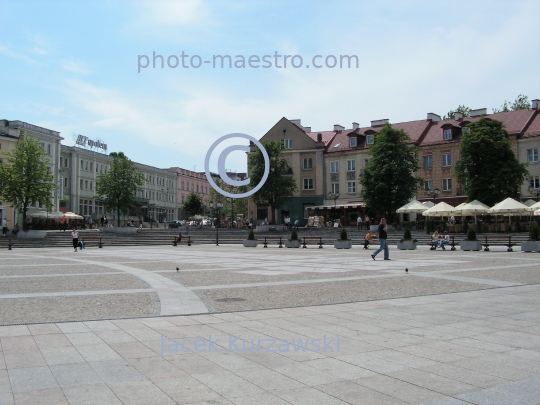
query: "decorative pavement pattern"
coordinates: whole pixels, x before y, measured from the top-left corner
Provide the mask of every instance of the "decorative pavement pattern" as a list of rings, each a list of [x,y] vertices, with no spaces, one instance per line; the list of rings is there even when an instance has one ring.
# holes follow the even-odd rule
[[[374,260],[359,246],[349,250],[322,249],[246,248],[235,246],[195,245],[191,247],[149,247],[86,249],[77,253],[60,249],[25,249],[0,252],[0,370],[0,404],[358,404],[540,404],[540,255],[494,249],[490,252],[430,251],[426,249],[399,252],[391,248],[391,261]]]

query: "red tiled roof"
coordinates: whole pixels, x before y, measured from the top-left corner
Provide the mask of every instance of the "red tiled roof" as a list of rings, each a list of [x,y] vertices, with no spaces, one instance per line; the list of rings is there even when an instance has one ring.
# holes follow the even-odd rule
[[[310,138],[316,142],[317,142],[317,137],[320,132],[322,135],[322,140],[324,145],[327,146],[333,139],[336,134],[336,131],[322,131],[318,132],[312,132],[306,133]]]
[[[540,136],[540,114],[537,114],[529,126],[525,131],[525,132],[522,137],[523,138],[528,138],[533,137]]]

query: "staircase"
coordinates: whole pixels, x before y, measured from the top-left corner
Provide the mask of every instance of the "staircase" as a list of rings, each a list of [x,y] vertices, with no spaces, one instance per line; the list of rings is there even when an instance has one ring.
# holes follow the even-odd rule
[[[141,246],[168,245],[172,246],[174,237],[181,233],[185,235],[184,228],[162,229],[138,229],[136,234],[122,234],[104,233],[97,230],[80,230],[79,235],[83,238],[87,236],[101,236],[104,248],[112,246]],[[45,239],[13,239],[13,249],[26,248],[71,247],[70,230],[65,232],[57,231],[49,231]],[[332,245],[339,237],[342,228],[301,228],[297,231],[299,239],[303,236],[322,236],[324,245]],[[219,228],[219,244],[240,244],[247,239],[248,231],[243,229]],[[202,228],[190,227],[189,234],[194,244],[216,244],[216,228]],[[348,236],[354,245],[363,244],[364,237],[367,231],[363,230],[359,231],[354,228],[347,228]],[[414,231],[411,236],[417,239],[419,246],[430,244],[431,235],[418,231]],[[276,231],[265,233],[255,233],[256,239],[262,239],[266,235],[289,237],[291,232]],[[403,231],[390,231],[388,235],[388,242],[393,245],[403,237]],[[529,238],[528,233],[512,233],[512,241],[517,245]],[[456,244],[465,238],[465,234],[449,234],[455,237]],[[511,234],[478,234],[478,239],[483,240],[486,235],[507,236]],[[272,244],[277,244],[274,240]],[[373,244],[377,246],[377,241]]]

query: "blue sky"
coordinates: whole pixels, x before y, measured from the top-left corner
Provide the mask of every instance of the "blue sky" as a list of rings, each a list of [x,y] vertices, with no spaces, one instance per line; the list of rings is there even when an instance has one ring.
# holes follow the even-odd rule
[[[297,119],[314,130],[331,130],[336,123],[350,128],[353,120],[363,126],[376,119],[387,118],[394,122],[424,119],[429,111],[442,115],[461,104],[490,111],[520,94],[540,99],[538,39],[540,35],[540,1],[332,1],[199,1],[195,0],[75,1],[0,0],[0,14],[4,17],[0,34],[0,118],[17,119],[62,132],[66,144],[73,145],[73,133],[104,140],[112,151],[124,151],[132,160],[160,167],[178,166],[202,171],[207,149],[220,136],[237,131],[260,138],[282,117]],[[161,55],[200,55],[202,60],[211,60],[214,54],[249,55],[298,54],[307,65],[314,55],[358,55],[359,68],[214,69],[207,64],[197,68],[147,68],[138,73],[138,55],[152,55],[153,51]],[[227,160],[227,169],[246,171],[245,155],[234,151]]]

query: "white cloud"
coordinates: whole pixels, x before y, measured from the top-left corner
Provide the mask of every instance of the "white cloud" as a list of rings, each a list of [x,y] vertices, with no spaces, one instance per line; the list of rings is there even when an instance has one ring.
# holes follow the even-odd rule
[[[72,72],[77,73],[86,74],[90,74],[90,71],[86,64],[83,62],[71,60],[65,60],[61,62],[61,65],[62,69]]]
[[[11,58],[21,60],[31,64],[37,64],[38,62],[31,58],[25,55],[12,50],[6,46],[2,44],[0,44],[0,54],[6,55],[7,56]]]

